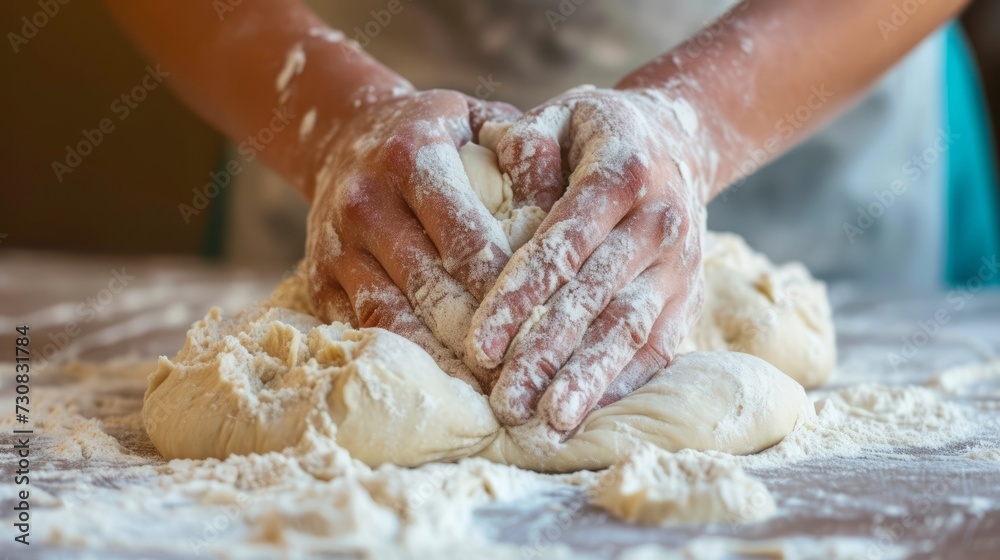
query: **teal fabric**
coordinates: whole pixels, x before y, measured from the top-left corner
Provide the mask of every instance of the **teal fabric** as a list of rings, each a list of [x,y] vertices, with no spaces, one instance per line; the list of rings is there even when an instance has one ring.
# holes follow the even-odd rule
[[[988,110],[973,53],[960,26],[956,23],[946,28],[945,85],[945,116],[947,130],[958,135],[957,144],[948,152],[946,178],[947,240],[945,246],[945,279],[948,285],[977,288],[980,282],[1000,286],[1000,274],[990,267],[1000,250],[1000,205],[998,191],[997,164]]]

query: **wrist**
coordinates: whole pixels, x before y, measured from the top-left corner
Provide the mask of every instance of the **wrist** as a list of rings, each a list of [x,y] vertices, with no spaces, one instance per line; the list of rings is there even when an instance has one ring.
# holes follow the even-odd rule
[[[285,68],[276,81],[278,105],[294,115],[293,133],[283,136],[283,147],[276,151],[283,161],[279,166],[288,179],[297,186],[308,201],[313,199],[318,181],[322,178],[323,170],[329,167],[338,141],[344,130],[353,127],[359,119],[363,119],[371,106],[413,91],[413,86],[395,72],[380,63],[338,32],[328,29],[323,35],[313,32],[289,51]],[[297,70],[295,59],[305,60]]]
[[[723,188],[728,167],[725,163],[728,153],[726,149],[728,128],[712,105],[711,99],[700,93],[696,85],[684,80],[682,75],[662,83],[652,83],[642,80],[624,80],[615,87],[629,95],[637,96],[640,110],[661,131],[653,141],[659,159],[671,167],[671,173],[676,174],[678,183],[687,191],[689,200],[696,200],[699,205],[704,206]]]

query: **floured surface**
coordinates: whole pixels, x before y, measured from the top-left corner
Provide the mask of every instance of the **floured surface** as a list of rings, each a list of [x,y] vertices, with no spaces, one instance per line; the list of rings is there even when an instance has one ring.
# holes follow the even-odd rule
[[[782,550],[789,557],[930,557],[935,550],[945,556],[988,557],[1000,524],[999,398],[970,393],[948,382],[947,392],[934,386],[934,374],[985,360],[1000,351],[1000,295],[979,294],[913,360],[893,368],[886,355],[947,303],[944,295],[912,300],[869,299],[867,295],[834,291],[841,336],[841,367],[832,384],[812,397],[830,399],[820,411],[816,425],[796,433],[781,446],[741,461],[747,474],[767,486],[777,509],[764,523],[737,522],[645,528],[610,520],[608,514],[588,503],[586,488],[596,475],[552,478],[501,468],[478,461],[320,482],[307,469],[330,476],[345,468],[336,453],[316,449],[307,465],[276,454],[254,459],[164,464],[140,428],[141,399],[148,362],[141,367],[45,369],[32,381],[40,412],[60,401],[75,403],[74,415],[47,415],[47,428],[33,443],[33,544],[27,557],[60,557],[68,548],[86,545],[94,557],[189,557],[196,550],[225,551],[230,556],[273,557],[311,551],[367,550],[376,557],[390,557],[396,545],[432,542],[438,557],[511,558],[580,553],[570,557],[613,558],[628,550],[627,558],[655,558],[662,550],[686,549],[698,557],[741,557]],[[274,284],[273,276],[253,286],[233,281],[242,277],[192,269],[182,274],[140,262],[127,265],[138,277],[71,341],[64,354],[99,359],[115,355],[172,353],[190,322],[228,295],[232,309],[260,298]],[[66,273],[66,263],[57,263],[61,278],[42,273],[54,266],[52,257],[3,259],[0,302],[10,324],[31,316],[33,345],[40,345],[73,315],[73,306],[95,295],[108,281],[108,272],[123,263]],[[70,317],[61,315],[55,301],[26,297],[25,289],[64,294]],[[185,300],[204,302],[178,310],[176,291],[151,287],[172,280],[187,287]],[[176,326],[144,330],[145,317],[162,317],[167,308],[176,316]],[[9,425],[3,425],[4,480],[11,480]],[[909,389],[885,390],[858,383],[910,384]],[[4,511],[10,511],[11,486],[0,486]],[[46,291],[46,283],[74,281],[59,292]],[[2,400],[10,403],[10,385],[6,366]],[[8,349],[14,345],[7,328],[0,343]],[[361,526],[352,523],[360,518],[378,521]],[[457,487],[450,480],[479,481]],[[6,521],[0,536],[10,538]]]

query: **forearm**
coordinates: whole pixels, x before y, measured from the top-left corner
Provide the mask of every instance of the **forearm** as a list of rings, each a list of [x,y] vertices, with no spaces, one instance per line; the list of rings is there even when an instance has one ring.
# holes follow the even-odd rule
[[[954,17],[969,0],[938,0],[920,4],[916,12],[905,14],[906,22],[893,18],[898,0],[747,0],[736,6],[714,25],[662,57],[631,73],[618,84],[618,88],[656,87],[690,102],[699,118],[699,132],[719,155],[718,161],[700,161],[709,198],[781,154],[835,116],[883,73],[941,24]]]
[[[236,142],[244,145],[247,153],[258,156],[295,184],[309,200],[314,189],[315,150],[306,144],[321,141],[351,116],[361,98],[380,97],[410,86],[403,79],[342,39],[298,0],[245,0],[228,12],[217,13],[214,4],[200,0],[175,0],[168,2],[141,0],[105,0],[108,9],[153,62],[161,64],[173,89],[201,115]],[[303,118],[314,122],[311,134],[299,136]],[[270,127],[271,133],[260,133]]]

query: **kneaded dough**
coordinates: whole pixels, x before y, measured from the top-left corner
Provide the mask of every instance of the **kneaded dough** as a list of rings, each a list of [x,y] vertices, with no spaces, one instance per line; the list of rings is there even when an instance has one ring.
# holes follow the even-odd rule
[[[828,380],[836,365],[835,332],[825,285],[813,279],[803,264],[795,262],[776,267],[762,255],[753,251],[740,236],[732,233],[710,233],[705,236],[703,255],[706,298],[702,315],[678,350],[683,353],[698,350],[725,350],[749,353],[764,359],[806,387],[813,388]]]
[[[500,173],[496,154],[491,150],[471,142],[464,145],[459,151],[460,157],[472,188],[491,215],[498,212],[504,202],[505,198],[510,199],[510,195],[505,196],[505,191],[511,193],[510,178]]]
[[[470,142],[459,148],[459,154],[472,189],[493,216],[500,222],[500,226],[507,238],[511,251],[516,251],[528,241],[541,224],[548,213],[536,206],[525,206],[514,208],[513,201],[512,181],[509,176],[500,171],[496,154],[493,150]],[[488,130],[495,130],[487,124],[483,127],[482,135]]]
[[[736,454],[754,453],[777,443],[797,425],[814,416],[813,405],[800,385],[760,358],[731,352],[695,352],[678,358],[643,387],[618,402],[590,413],[572,438],[543,449],[498,424],[485,397],[463,381],[447,376],[418,345],[382,329],[354,329],[344,323],[322,324],[303,305],[306,280],[297,276],[282,283],[269,300],[226,319],[217,308],[190,330],[185,345],[174,359],[161,358],[145,396],[143,418],[151,440],[165,458],[201,458],[278,451],[297,444],[307,434],[329,438],[371,467],[388,463],[405,466],[476,456],[537,471],[558,472],[606,468],[639,443],[647,442],[665,450],[715,450]]]
[[[322,324],[310,308],[306,280],[301,273],[282,282],[269,299],[226,319],[218,308],[192,327],[183,347],[174,359],[161,358],[144,397],[143,419],[152,442],[166,458],[200,458],[278,451],[297,444],[305,435],[329,438],[372,467],[387,463],[407,466],[476,456],[533,470],[555,472],[606,468],[643,441],[665,450],[714,450],[737,454],[755,453],[776,443],[816,412],[798,380],[813,383],[828,377],[833,361],[833,330],[823,285],[811,279],[800,265],[776,268],[734,237],[708,235],[705,263],[706,311],[683,347],[687,350],[706,349],[727,351],[695,352],[679,356],[641,388],[616,403],[591,412],[566,442],[532,440],[532,423],[509,429],[499,426],[485,395],[446,373],[416,344],[382,329],[352,329],[347,321]],[[546,215],[539,207],[513,208],[509,179],[501,174],[495,158],[469,145],[460,150],[470,184],[495,210],[513,250],[527,241]],[[758,317],[775,316],[768,329],[759,328]],[[797,297],[784,297],[795,285]]]

